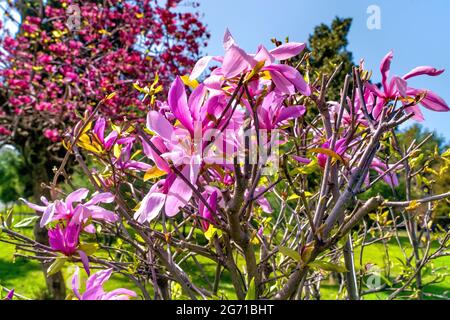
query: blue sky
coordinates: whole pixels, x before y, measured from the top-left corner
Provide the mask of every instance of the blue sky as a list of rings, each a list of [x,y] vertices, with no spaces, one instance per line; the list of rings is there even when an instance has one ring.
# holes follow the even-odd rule
[[[212,36],[206,53],[220,56],[223,52],[221,40],[226,27],[229,28],[241,47],[251,52],[255,51],[258,44],[262,43],[271,47],[270,38],[284,39],[288,35],[292,41],[306,42],[314,27],[322,22],[330,23],[335,16],[354,18],[349,38],[349,49],[353,52],[355,61],[365,58],[366,68],[374,70],[374,80],[379,81],[379,64],[383,56],[390,50],[394,50],[394,59],[391,74],[402,75],[418,65],[429,65],[447,70],[444,74],[436,78],[422,77],[410,80],[411,87],[432,89],[450,103],[450,1],[446,0],[343,0],[339,1],[328,0],[201,0],[200,11],[204,13],[203,21],[207,24]],[[436,131],[450,142],[450,113],[436,113],[425,109],[424,113],[426,120],[423,124],[428,128]],[[371,30],[367,29],[367,8],[372,5],[377,5],[381,11],[381,30]]]

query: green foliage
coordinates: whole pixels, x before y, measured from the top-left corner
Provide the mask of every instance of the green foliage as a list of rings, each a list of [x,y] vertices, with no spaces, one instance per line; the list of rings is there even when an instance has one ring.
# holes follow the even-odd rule
[[[16,201],[20,197],[26,195],[26,187],[29,177],[25,163],[23,159],[15,149],[8,147],[0,149],[0,201],[4,203],[10,203]]]
[[[316,70],[317,74],[312,76],[315,78],[321,73],[330,76],[338,65],[342,63],[342,69],[336,76],[334,82],[329,89],[328,96],[329,100],[338,100],[340,95],[339,91],[342,86],[346,75],[351,73],[353,64],[352,59],[352,53],[347,50],[348,40],[347,38],[351,27],[352,22],[352,18],[342,18],[336,17],[329,26],[325,24],[321,24],[315,28],[313,33],[309,38],[309,42],[308,49],[311,53],[310,63],[313,70]]]

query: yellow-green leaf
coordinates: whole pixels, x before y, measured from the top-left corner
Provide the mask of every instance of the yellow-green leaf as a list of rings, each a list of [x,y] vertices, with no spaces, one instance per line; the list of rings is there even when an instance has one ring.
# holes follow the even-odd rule
[[[48,277],[55,274],[61,270],[67,260],[67,258],[65,257],[57,257],[47,270],[47,277]]]
[[[279,250],[283,255],[284,255],[289,257],[294,260],[298,262],[301,262],[301,258],[300,254],[296,251],[287,247],[281,246],[280,245]]]
[[[322,148],[313,148],[308,150],[312,152],[324,154],[329,156],[336,160],[340,161],[345,164],[345,162],[343,158],[337,153],[334,151],[330,149]]]
[[[159,168],[155,166],[147,170],[143,178],[144,182],[149,180],[150,179],[158,178],[167,174],[166,172],[159,169]]]
[[[248,290],[246,295],[245,300],[256,300],[256,288],[254,280],[254,278],[252,278],[250,282]]]
[[[409,206],[404,209],[407,211],[412,211],[416,209],[420,206],[420,203],[418,201],[414,200],[410,202]]]
[[[85,252],[86,255],[89,256],[93,254],[98,250],[99,246],[98,244],[94,243],[87,243],[79,245],[79,249],[80,249]]]
[[[189,78],[189,75],[185,75],[181,77],[181,79],[185,85],[186,85],[194,89],[198,87],[199,84],[197,80],[193,79],[193,80]]]
[[[325,261],[315,261],[308,263],[308,265],[309,267],[321,269],[327,271],[337,272],[344,273],[342,272],[347,272],[347,270],[344,265],[340,265]]]
[[[210,224],[207,231],[204,233],[205,237],[209,240],[211,240],[218,231],[218,229],[214,227],[214,226]]]

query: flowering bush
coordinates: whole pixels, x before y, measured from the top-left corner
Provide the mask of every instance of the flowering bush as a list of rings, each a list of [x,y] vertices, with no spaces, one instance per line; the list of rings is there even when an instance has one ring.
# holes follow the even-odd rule
[[[398,236],[397,229],[404,225],[410,237],[415,262],[405,266],[410,271],[391,281],[391,299],[413,286],[421,291],[421,270],[431,261],[444,254],[448,248],[449,234],[438,234],[436,239],[431,238],[431,216],[434,202],[450,197],[450,193],[435,195],[420,195],[414,200],[411,187],[422,174],[416,160],[423,142],[418,141],[405,148],[399,145],[397,127],[412,119],[422,119],[419,105],[440,112],[450,110],[446,103],[432,91],[409,88],[407,80],[415,76],[437,76],[444,71],[428,67],[419,67],[402,77],[388,78],[392,52],[381,63],[382,88],[374,85],[363,65],[355,67],[342,86],[340,101],[327,101],[327,89],[334,80],[333,75],[323,74],[311,80],[306,55],[300,61],[307,72],[303,75],[297,70],[301,65],[290,66],[291,58],[300,56],[306,45],[293,42],[282,44],[271,50],[259,45],[255,54],[245,53],[227,30],[223,41],[225,52],[224,57],[205,57],[199,60],[188,77],[176,77],[170,86],[166,100],[159,100],[154,91],[157,81],[139,90],[143,93],[141,103],[148,111],[145,121],[120,121],[97,113],[98,107],[78,123],[64,140],[69,155],[73,155],[88,178],[94,192],[88,201],[88,189],[80,188],[51,202],[44,198],[41,205],[25,202],[38,213],[41,225],[47,227],[50,239],[49,246],[39,244],[15,231],[10,218],[5,217],[2,229],[5,235],[41,254],[35,256],[52,261],[50,273],[58,271],[66,264],[83,264],[88,275],[93,267],[103,269],[87,279],[85,292],[81,295],[78,268],[73,279],[74,298],[83,299],[113,299],[135,297],[135,293],[125,289],[105,293],[101,287],[114,271],[126,276],[144,299],[199,298],[208,299],[224,295],[222,273],[229,275],[234,291],[228,298],[251,299],[301,299],[307,296],[320,296],[320,282],[328,272],[342,273],[348,299],[359,299],[363,293],[359,280],[367,276],[364,270],[356,272],[353,247]],[[378,183],[388,184],[392,191],[391,200],[370,193]],[[319,112],[310,123],[305,117],[313,104]],[[212,72],[199,81],[211,61],[215,64]],[[205,272],[206,266],[213,264],[216,278]],[[406,199],[399,199],[398,188],[406,188]],[[447,152],[436,156],[450,162],[450,156]],[[430,243],[439,240],[438,248],[431,252]],[[65,165],[64,161],[55,174],[62,175]],[[427,209],[423,215],[415,214],[424,205]],[[422,250],[422,240],[426,248],[419,256],[414,253]],[[116,98],[106,97],[102,104]],[[52,185],[54,192],[62,192]]]

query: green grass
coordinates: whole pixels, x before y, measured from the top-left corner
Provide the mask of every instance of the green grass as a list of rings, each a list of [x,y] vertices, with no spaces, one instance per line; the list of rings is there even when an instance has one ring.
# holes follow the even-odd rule
[[[10,289],[14,288],[17,293],[33,299],[41,299],[46,297],[45,280],[39,262],[19,257],[13,258],[15,251],[15,246],[0,242],[0,285]],[[391,263],[388,269],[386,263],[386,252],[385,247],[382,243],[373,244],[365,248],[363,252],[362,267],[371,264],[379,268],[384,277],[380,283],[384,283],[386,279],[393,279],[403,272],[404,268],[400,261],[405,259],[396,241],[392,239],[387,245],[388,253]],[[449,271],[450,257],[442,257],[433,261],[430,268],[423,268],[423,282],[427,283],[435,277],[432,273],[435,269],[442,277],[441,282],[429,285],[424,288],[424,292],[442,295],[449,297],[450,287],[450,277],[446,276]],[[199,265],[190,258],[180,266],[192,277],[195,283],[208,289],[207,283],[214,281],[215,267],[213,262],[199,256],[198,261]],[[218,297],[231,299],[235,298],[234,290],[228,272],[222,271]],[[338,289],[335,281],[331,280],[327,273],[327,278],[321,282],[321,299],[338,299]],[[121,275],[114,275],[111,280],[106,284],[105,289],[110,290],[121,287],[132,289],[139,293],[139,291],[133,283]],[[73,267],[69,265],[62,270],[65,277],[68,290],[70,292],[70,284]],[[381,293],[365,295],[363,299],[386,299],[391,292],[381,292]],[[402,233],[400,237],[402,245],[406,250],[406,254],[410,254],[410,247],[406,235]],[[355,261],[357,270],[361,269],[360,258],[360,247],[355,247]],[[29,235],[32,233],[31,228],[24,228],[24,232]],[[432,253],[437,247],[437,243],[432,243]],[[367,289],[363,281],[363,290]],[[203,278],[207,277],[208,281]],[[389,273],[385,270],[389,269]]]

